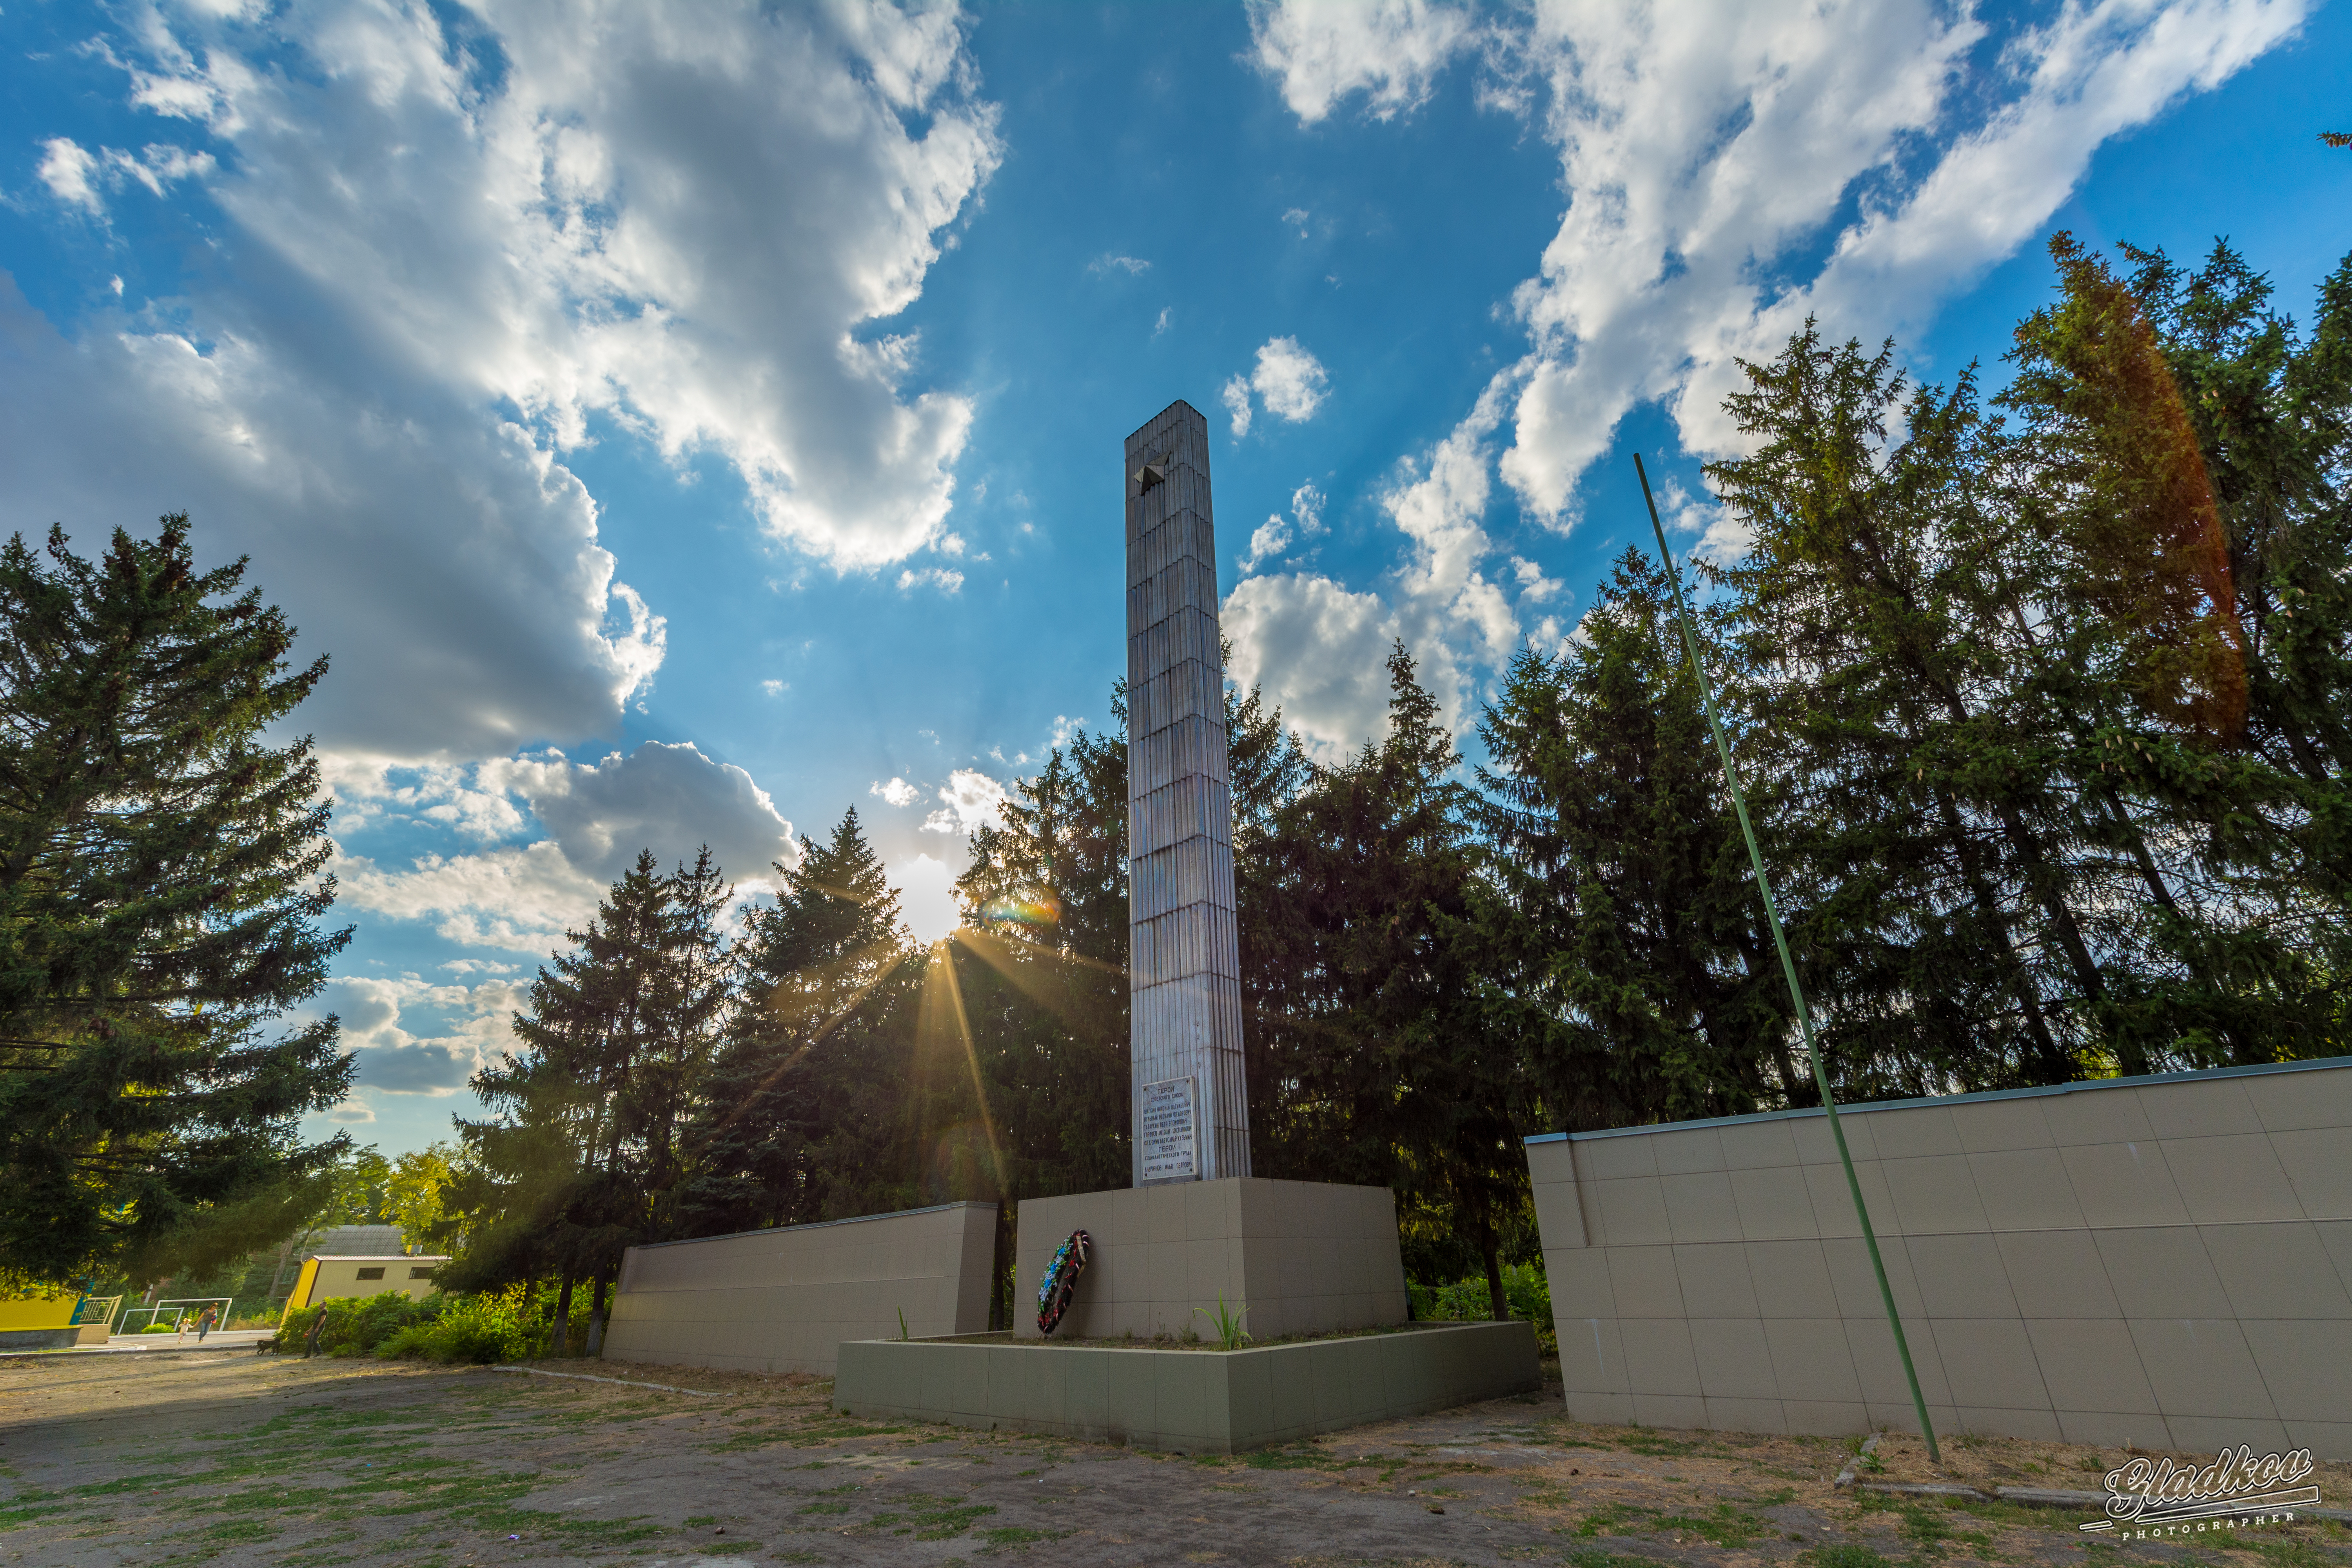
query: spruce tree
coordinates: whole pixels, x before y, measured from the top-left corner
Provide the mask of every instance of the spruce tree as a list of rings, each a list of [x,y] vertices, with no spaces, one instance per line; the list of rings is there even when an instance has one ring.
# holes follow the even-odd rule
[[[1496,1027],[1537,1079],[1549,1128],[1587,1129],[1732,1114],[1815,1098],[1791,1058],[1785,994],[1660,565],[1629,548],[1580,624],[1579,637],[1555,658],[1523,649],[1480,726],[1492,763],[1477,773],[1488,800],[1477,815],[1492,853],[1477,905],[1490,956],[1481,979]],[[1751,810],[1766,816],[1770,797],[1752,792]]]
[[[749,910],[745,934],[737,950],[743,1002],[731,1013],[689,1141],[695,1170],[683,1199],[685,1226],[692,1234],[713,1234],[904,1206],[898,1117],[905,1081],[904,998],[912,951],[898,900],[852,806],[824,845],[804,838],[796,868],[775,867],[783,885],[772,908]]]
[[[315,994],[351,932],[319,928],[333,897],[325,803],[309,740],[270,746],[263,731],[293,712],[324,676],[325,659],[291,668],[294,629],[243,582],[246,561],[199,573],[185,516],[173,514],[151,540],[117,531],[102,560],[84,561],[55,528],[42,554],[14,536],[0,559],[0,1268],[19,1282],[207,1269],[277,1239],[314,1207],[345,1140],[301,1143],[296,1119],[336,1102],[352,1081],[332,1017],[272,1034],[274,1019]]]

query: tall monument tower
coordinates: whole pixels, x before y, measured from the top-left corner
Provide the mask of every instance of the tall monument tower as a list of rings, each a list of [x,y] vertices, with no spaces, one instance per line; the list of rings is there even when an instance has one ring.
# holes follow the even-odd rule
[[[1181,399],[1126,439],[1125,449],[1128,661],[1133,1185],[1250,1175],[1225,720],[1206,421]]]

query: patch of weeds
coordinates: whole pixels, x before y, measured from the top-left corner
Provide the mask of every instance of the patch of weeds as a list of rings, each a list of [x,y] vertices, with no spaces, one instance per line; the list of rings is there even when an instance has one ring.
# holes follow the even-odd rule
[[[1306,1445],[1294,1445],[1286,1447],[1255,1449],[1243,1457],[1248,1468],[1262,1469],[1343,1468],[1343,1465],[1323,1450]]]
[[[1617,1446],[1624,1450],[1648,1457],[1685,1457],[1699,1451],[1706,1444],[1700,1439],[1676,1439],[1644,1431],[1636,1431],[1633,1435],[1620,1438]]]
[[[1841,1543],[1821,1547],[1801,1554],[1800,1561],[1811,1568],[1895,1568],[1888,1559],[1868,1547],[1853,1543]]]
[[[1040,1476],[1045,1473],[1044,1468],[1031,1468],[1016,1472],[1016,1479],[1025,1479]]]
[[[1574,1532],[1578,1537],[1589,1539],[1605,1534],[1619,1535],[1633,1533],[1647,1529],[1646,1521],[1655,1516],[1655,1510],[1622,1504],[1610,1504],[1587,1516],[1575,1526]]]
[[[2257,1535],[2249,1542],[2273,1568],[2344,1568],[2345,1558],[2321,1549],[2303,1540],[2284,1536],[2265,1540]],[[2245,1542],[2248,1538],[2242,1536],[2239,1541]]]
[[[916,1524],[915,1539],[925,1541],[944,1540],[961,1533],[978,1520],[998,1512],[994,1505],[963,1505],[923,1514],[910,1514],[909,1518]]]
[[[201,1532],[198,1539],[210,1542],[234,1543],[260,1542],[272,1539],[278,1533],[275,1527],[263,1521],[247,1520],[231,1520],[214,1525]]]
[[[709,1526],[720,1522],[720,1516],[707,1515],[690,1516],[683,1521],[684,1527],[690,1528]]]
[[[1650,1529],[1658,1531],[1669,1530],[1697,1535],[1717,1546],[1733,1549],[1745,1547],[1755,1536],[1777,1533],[1778,1527],[1730,1503],[1719,1503],[1705,1516],[1679,1515],[1660,1517]]]
[[[845,1514],[854,1511],[852,1505],[845,1502],[820,1501],[804,1504],[795,1510],[796,1514],[803,1515],[825,1514]]]
[[[996,1551],[1019,1546],[1026,1546],[1058,1539],[1070,1532],[1064,1531],[1051,1531],[1015,1526],[994,1527],[975,1533],[985,1543],[984,1550]]]

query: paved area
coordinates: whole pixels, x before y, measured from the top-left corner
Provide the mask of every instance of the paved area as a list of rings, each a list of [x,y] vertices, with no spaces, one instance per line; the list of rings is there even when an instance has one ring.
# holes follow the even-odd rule
[[[215,1330],[201,1341],[193,1330],[182,1334],[135,1334],[112,1337],[104,1344],[80,1345],[58,1350],[0,1353],[0,1359],[12,1361],[23,1357],[79,1357],[162,1352],[239,1351],[249,1353],[259,1341],[273,1336],[275,1330]]]
[[[1648,1563],[1779,1564],[1810,1568],[2169,1562],[2266,1568],[2352,1568],[2352,1536],[2334,1523],[2304,1524],[2199,1545],[2084,1543],[2073,1516],[2000,1504],[1954,1505],[1834,1490],[1831,1479],[1851,1456],[1845,1443],[1575,1426],[1550,1397],[1496,1402],[1236,1458],[1187,1458],[908,1423],[863,1424],[833,1413],[822,1381],[566,1363],[559,1370],[622,1376],[619,1384],[342,1360],[187,1353],[0,1363],[0,1563],[79,1568],[188,1563],[330,1564],[644,1563],[660,1568],[768,1563],[899,1565],[1226,1563],[1298,1565],[1564,1563],[1575,1568],[1644,1568]],[[1956,1445],[1952,1460],[1973,1479],[2082,1486],[2098,1455],[2050,1444]],[[1892,1442],[1877,1457],[1890,1477],[1918,1462]],[[2330,1466],[2322,1482],[2338,1502],[2346,1468]]]

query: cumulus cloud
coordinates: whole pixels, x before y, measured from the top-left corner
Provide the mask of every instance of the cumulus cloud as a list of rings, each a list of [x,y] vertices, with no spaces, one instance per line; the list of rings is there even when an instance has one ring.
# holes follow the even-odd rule
[[[1687,450],[1720,454],[1740,443],[1719,405],[1738,382],[1738,358],[1769,358],[1810,312],[1864,339],[1920,325],[1942,300],[2028,242],[2076,185],[2096,147],[2191,92],[2215,85],[2293,32],[2305,9],[2300,0],[2090,0],[1995,38],[1974,13],[1922,0],[1747,5],[1689,0],[1649,7],[1537,6],[1526,61],[1549,88],[1547,131],[1560,146],[1570,206],[1539,268],[1514,295],[1532,352],[1501,374],[1517,387],[1499,471],[1531,510],[1571,521],[1574,488],[1636,402],[1664,400]]]
[[[568,761],[559,751],[483,764],[476,773],[482,786],[520,795],[554,837],[567,861],[578,870],[608,885],[648,848],[665,867],[690,861],[706,843],[730,880],[765,885],[774,879],[772,862],[796,866],[801,856],[792,824],[778,813],[771,797],[739,766],[714,763],[692,744],[646,742],[626,755],[614,752],[591,766]]]
[[[976,770],[959,769],[952,772],[948,784],[937,792],[942,807],[929,816],[921,826],[924,831],[950,834],[970,834],[983,824],[996,821],[1007,795],[1003,784]]]
[[[964,581],[964,575],[961,571],[941,567],[933,567],[921,570],[908,569],[901,572],[898,584],[902,592],[923,586],[932,587],[942,593],[950,595],[960,592]]]
[[[1310,480],[1295,490],[1289,514],[1273,513],[1254,531],[1248,549],[1239,562],[1239,570],[1246,575],[1289,550],[1293,545],[1318,536],[1326,531],[1321,518],[1327,497]]]
[[[1325,575],[1287,574],[1248,578],[1237,585],[1221,605],[1221,628],[1233,646],[1229,674],[1244,689],[1260,686],[1318,756],[1330,760],[1378,734],[1389,694],[1385,660],[1403,628],[1393,608],[1378,594],[1353,592]]]
[[[886,783],[877,781],[872,785],[868,793],[882,799],[889,805],[902,808],[913,804],[919,797],[920,793],[917,787],[899,777],[895,776]]]
[[[1538,270],[1513,295],[1529,351],[1494,376],[1471,412],[1423,458],[1407,459],[1381,502],[1409,543],[1408,558],[1370,595],[1309,575],[1249,578],[1226,601],[1236,676],[1258,676],[1322,748],[1349,747],[1374,733],[1387,693],[1368,662],[1387,637],[1401,636],[1422,660],[1423,679],[1458,717],[1478,669],[1500,664],[1522,635],[1512,596],[1536,615],[1560,589],[1522,556],[1489,572],[1496,547],[1482,525],[1497,473],[1533,517],[1568,527],[1579,482],[1636,403],[1664,402],[1689,452],[1730,452],[1739,441],[1719,411],[1741,358],[1769,358],[1810,311],[1864,339],[1925,321],[1940,300],[2031,239],[2075,185],[2095,148],[2189,92],[2212,87],[2295,30],[2304,0],[2072,0],[2043,24],[2012,24],[1997,38],[1973,11],[1924,1],[1692,0],[1611,8],[1536,0],[1523,31],[1472,39],[1470,24],[1427,7],[1289,1],[1253,11],[1258,57],[1302,121],[1312,124],[1350,91],[1364,90],[1375,113],[1410,108],[1444,62],[1475,43],[1528,90],[1490,100],[1542,110],[1542,131],[1559,147],[1569,206]],[[1721,560],[1747,544],[1720,509],[1675,491],[1662,500],[1697,552]],[[1527,637],[1553,649],[1573,635],[1545,613]],[[1226,391],[1241,435],[1255,384],[1236,378]],[[1283,542],[1279,529],[1252,538],[1252,561]]]
[[[597,540],[595,502],[564,464],[599,417],[677,462],[709,454],[734,466],[772,535],[843,570],[895,563],[942,531],[971,405],[922,381],[919,342],[883,327],[916,299],[952,224],[998,161],[994,109],[972,97],[961,16],[950,6],[610,5],[501,8],[477,35],[432,8],[332,5],[231,18],[208,8],[155,13],[101,40],[134,105],[204,138],[203,146],[121,153],[49,140],[40,177],[57,200],[96,213],[110,183],[157,189],[201,173],[225,239],[170,317],[94,314],[61,336],[9,287],[0,289],[0,460],[12,477],[0,527],[43,527],[54,517],[86,533],[186,506],[208,555],[253,554],[265,587],[339,664],[305,719],[335,744],[410,759],[488,756],[537,739],[609,732],[622,704],[660,662],[660,616],[627,591]]]
[[[542,953],[587,920],[607,889],[647,848],[666,868],[690,861],[703,844],[740,892],[767,891],[777,883],[774,863],[796,867],[803,853],[790,824],[743,769],[711,761],[692,745],[648,742],[589,765],[550,751],[467,766],[404,767],[328,753],[321,767],[335,798],[338,844],[359,831],[404,823],[431,823],[484,841],[544,829],[551,837],[452,855],[428,854],[400,867],[345,851],[335,859],[341,902],[357,910],[430,923],[442,939],[467,945]]]
[[[407,973],[395,977],[344,976],[331,980],[314,1005],[340,1016],[343,1045],[357,1059],[360,1085],[384,1093],[443,1096],[457,1092],[478,1068],[512,1045],[510,1016],[527,1005],[528,983],[497,979],[471,985],[435,984]],[[441,1032],[418,1035],[404,1025],[404,1016],[425,1014]],[[373,1121],[374,1113],[354,1100],[354,1114],[337,1120]]]
[[[1234,438],[1244,437],[1253,422],[1253,392],[1269,414],[1296,424],[1311,418],[1328,395],[1328,377],[1324,366],[1292,336],[1271,339],[1256,352],[1255,369],[1246,376],[1236,374],[1223,387],[1221,397],[1231,417]]]
[[[1366,95],[1368,111],[1383,121],[1416,107],[1427,97],[1436,78],[1451,58],[1477,43],[1478,30],[1465,9],[1423,0],[1287,0],[1276,5],[1258,0],[1251,5],[1253,44],[1258,67],[1278,79],[1286,103],[1302,121],[1312,124],[1328,116],[1339,100],[1360,90]]]

